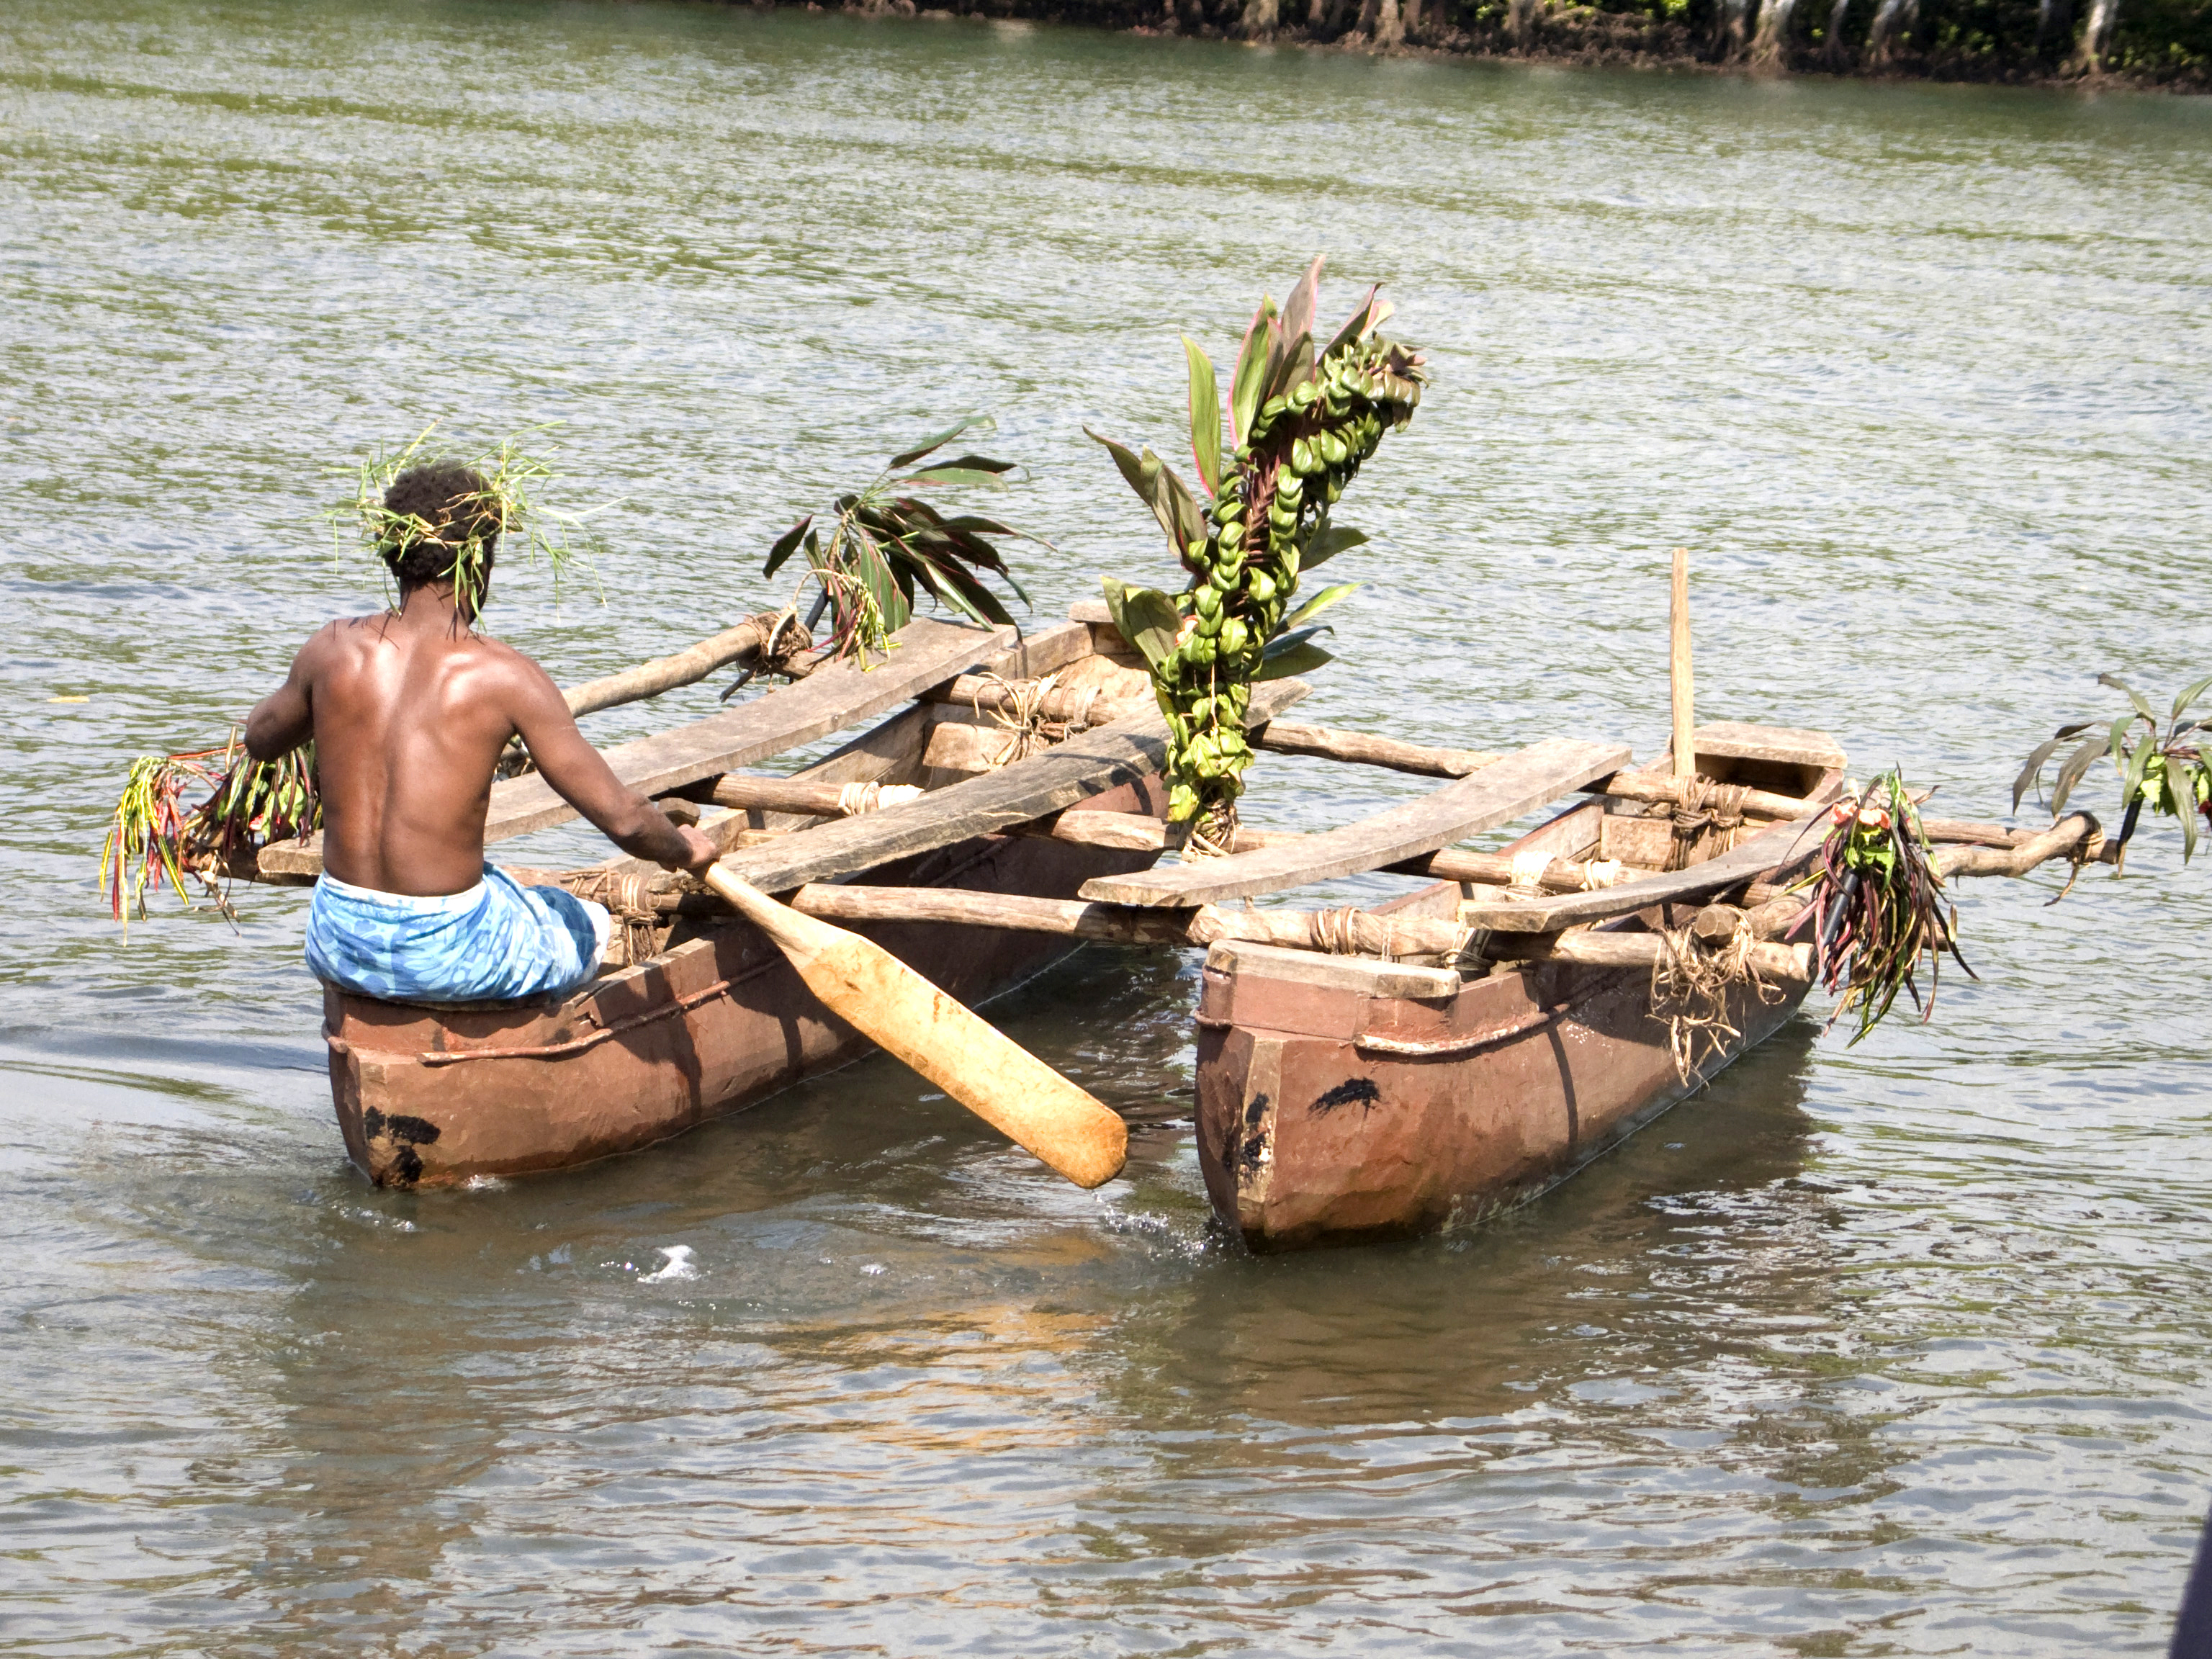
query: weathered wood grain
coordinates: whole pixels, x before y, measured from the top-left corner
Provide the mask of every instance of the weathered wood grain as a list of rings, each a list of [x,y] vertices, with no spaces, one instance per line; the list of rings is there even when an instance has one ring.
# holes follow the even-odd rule
[[[1729,721],[1704,723],[1696,727],[1692,738],[1693,752],[1717,757],[1732,757],[1842,769],[1847,763],[1845,753],[1830,734],[1819,731],[1784,728]]]
[[[803,681],[695,723],[623,744],[604,752],[620,781],[643,794],[654,795],[782,753],[890,708],[1012,643],[1012,629],[986,630],[930,620],[913,622],[894,636],[899,647],[864,670],[848,661],[820,669]],[[540,776],[531,775],[495,786],[484,833],[487,843],[527,833],[578,816]]]
[[[1446,847],[1472,834],[1505,823],[1626,765],[1630,750],[1623,744],[1549,738],[1409,803],[1358,823],[1253,851],[1091,881],[1079,893],[1086,900],[1143,906],[1190,906],[1294,888],[1339,876],[1376,870]]]
[[[1454,777],[1468,776],[1503,758],[1498,753],[1420,745],[1388,738],[1328,727],[1271,721],[1247,732],[1252,746],[1273,752],[1310,756],[1358,764],[1368,764],[1420,775]]]
[[[1656,875],[1598,891],[1523,901],[1470,902],[1459,907],[1462,924],[1506,932],[1548,933],[1628,914],[1658,903],[1686,902],[1747,881],[1797,852],[1817,847],[1820,837],[1819,819],[1826,814],[1814,814],[1771,827],[1728,853],[1682,871]]]
[[[1139,945],[1209,945],[1227,940],[1313,951],[1346,945],[1365,957],[1455,957],[1468,937],[1465,927],[1437,919],[1397,919],[1355,911],[1323,913],[1294,909],[1146,908],[976,891],[823,884],[802,886],[789,900],[792,908],[817,918],[854,923],[924,923],[1046,933],[1076,939]],[[1594,965],[1652,967],[1665,952],[1664,942],[1654,933],[1582,932],[1555,939],[1530,939],[1514,959],[1560,960]],[[1759,942],[1748,951],[1748,964],[1765,975],[1804,981],[1812,976],[1812,947]]]
[[[1159,818],[1131,813],[1071,811],[1024,827],[1024,831],[1074,843],[1139,850],[1165,848],[1167,825]],[[1446,848],[1382,866],[1385,872],[1494,885],[1507,885],[1514,878],[1513,859],[1507,855]],[[1593,877],[1586,860],[1555,857],[1545,868],[1538,885],[1549,890],[1578,892],[1590,889]],[[1231,851],[1242,853],[1308,840],[1310,836],[1296,832],[1269,832],[1240,825]],[[1593,815],[1601,810],[1593,802],[1586,810]]]
[[[765,891],[780,892],[857,872],[974,837],[1002,832],[1158,773],[1164,762],[1167,732],[1158,709],[1149,709],[1077,736],[1012,766],[961,781],[918,799],[863,817],[823,824],[773,845],[741,849],[723,860],[740,878]],[[1270,715],[1304,697],[1310,689],[1302,681],[1285,679],[1255,688],[1253,707]]]
[[[752,617],[682,651],[564,690],[563,695],[572,715],[579,716],[651,697],[695,683],[731,663],[756,658],[776,628],[778,618],[773,613]],[[807,641],[804,629],[787,633],[787,640]]]
[[[1651,803],[1666,802],[1680,804],[1688,791],[1697,787],[1694,781],[1679,777],[1660,777],[1651,774],[1619,775],[1606,781],[1601,793],[1616,798]],[[1804,804],[1800,797],[1778,793],[1746,788],[1740,798],[1741,811],[1771,819],[1793,817]],[[1708,785],[1707,789],[1733,787]]]

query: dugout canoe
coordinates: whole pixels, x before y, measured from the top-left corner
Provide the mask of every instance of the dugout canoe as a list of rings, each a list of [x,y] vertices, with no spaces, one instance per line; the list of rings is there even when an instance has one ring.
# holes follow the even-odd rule
[[[349,1155],[379,1187],[441,1186],[573,1166],[645,1146],[764,1099],[805,1077],[848,1063],[871,1051],[868,1044],[819,1005],[781,952],[747,922],[707,917],[672,929],[677,940],[637,964],[616,969],[559,1002],[432,1008],[389,1003],[325,987],[325,1025],[334,1106]],[[1130,870],[1155,856],[1013,836],[979,836],[866,872],[870,883],[1047,896],[1066,896],[1091,877]],[[1075,946],[1034,933],[894,925],[854,927],[966,1004],[980,1003],[1044,969]],[[1111,810],[1158,813],[1164,793],[1150,780],[1103,792],[1098,804]]]
[[[1726,995],[1730,1035],[1700,1048],[1690,1079],[1677,1071],[1668,1020],[1652,1010],[1651,969],[1511,959],[1514,932],[1549,938],[1571,927],[1625,933],[1683,924],[1699,904],[1738,895],[1773,870],[1796,837],[1759,824],[1700,824],[1617,795],[1569,806],[1504,850],[1571,860],[1619,859],[1633,878],[1603,891],[1561,897],[1442,881],[1376,908],[1382,916],[1457,919],[1492,928],[1486,955],[1502,965],[1470,972],[1236,942],[1212,945],[1203,968],[1197,1012],[1196,1138],[1206,1187],[1216,1214],[1257,1252],[1396,1238],[1474,1224],[1536,1196],[1668,1109],[1790,1018],[1809,988],[1806,981],[1735,986]],[[1825,733],[1731,724],[1698,728],[1696,770],[1705,779],[1800,802],[1810,812],[1841,793],[1844,754]],[[1672,769],[1665,759],[1632,778],[1664,779]]]
[[[1158,850],[1058,842],[1036,826],[1071,805],[1157,818],[1164,805],[1164,731],[1142,670],[1110,629],[1074,621],[1026,640],[928,621],[902,629],[896,651],[866,671],[842,663],[703,721],[605,751],[619,777],[661,799],[776,799],[781,785],[914,785],[921,797],[854,816],[813,816],[753,808],[703,825],[730,850],[724,861],[740,877],[772,893],[832,881],[1065,898],[1088,880],[1145,867]],[[325,1030],[334,1107],[349,1157],[380,1187],[437,1187],[574,1166],[651,1145],[866,1054],[869,1045],[813,999],[776,948],[747,922],[669,894],[672,879],[634,861],[612,860],[596,873],[641,884],[627,890],[642,939],[637,956],[557,1002],[439,1006],[392,1003],[325,988]],[[1041,971],[1080,943],[1022,931],[884,923],[858,928],[956,997],[975,1004]],[[535,777],[495,785],[487,839],[527,832],[571,815]],[[903,705],[820,763],[781,781],[736,769],[882,712]],[[1056,695],[1042,705],[994,706],[1011,681],[1031,687],[1048,674]],[[313,878],[313,848],[267,859],[277,879]],[[1267,687],[1269,707],[1289,707],[1307,689],[1288,680]]]

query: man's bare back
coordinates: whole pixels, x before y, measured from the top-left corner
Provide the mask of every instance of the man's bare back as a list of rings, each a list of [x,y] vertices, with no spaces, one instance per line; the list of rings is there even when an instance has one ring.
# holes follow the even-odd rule
[[[297,655],[285,685],[255,707],[246,724],[246,745],[256,759],[270,759],[313,738],[323,803],[325,870],[343,882],[385,893],[428,896],[463,893],[483,878],[484,818],[499,757],[511,737],[520,734],[546,783],[625,851],[673,868],[702,869],[716,857],[713,844],[696,830],[679,829],[650,802],[623,785],[580,732],[560,690],[540,666],[514,648],[477,634],[460,618],[450,586],[434,583],[406,589],[398,611],[331,623],[317,632]]]

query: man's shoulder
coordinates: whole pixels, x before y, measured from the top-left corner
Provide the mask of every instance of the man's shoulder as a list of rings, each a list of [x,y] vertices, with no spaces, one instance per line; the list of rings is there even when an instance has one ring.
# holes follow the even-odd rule
[[[309,635],[300,653],[302,657],[341,648],[366,634],[374,634],[391,615],[387,611],[361,616],[337,617],[325,623]]]
[[[471,635],[468,644],[471,650],[481,653],[487,662],[509,670],[526,671],[534,675],[546,672],[536,659],[517,647],[493,635],[476,632]]]
[[[468,659],[470,674],[481,673],[516,688],[539,690],[553,684],[550,675],[536,659],[514,646],[487,634],[471,634],[459,652]]]

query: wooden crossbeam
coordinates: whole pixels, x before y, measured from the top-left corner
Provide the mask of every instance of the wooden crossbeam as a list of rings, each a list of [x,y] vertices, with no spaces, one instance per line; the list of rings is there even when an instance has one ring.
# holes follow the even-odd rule
[[[1743,883],[1797,853],[1818,849],[1824,811],[1770,827],[1724,854],[1681,871],[1650,876],[1608,889],[1522,901],[1471,902],[1461,904],[1458,915],[1463,924],[1506,932],[1548,933],[1628,914],[1656,904],[1684,902]]]
[[[1117,787],[1158,774],[1164,762],[1167,732],[1164,718],[1155,707],[1089,731],[998,771],[978,775],[899,805],[818,826],[768,845],[738,849],[723,860],[740,878],[767,892],[785,892],[810,882],[826,882],[968,839],[1005,832]],[[1252,704],[1263,716],[1289,708],[1310,690],[1302,681],[1285,679],[1255,687]]]
[[[1437,919],[1380,916],[1356,910],[1316,912],[1295,909],[1148,908],[967,890],[821,884],[801,887],[788,902],[806,915],[847,923],[933,924],[1036,933],[1080,939],[1140,945],[1206,945],[1223,941],[1258,943],[1298,950],[1346,949],[1360,956],[1455,957],[1468,939],[1465,927]],[[1607,931],[1528,940],[1514,959],[1559,960],[1595,966],[1651,969],[1665,951],[1665,941],[1655,933]],[[1803,982],[1812,977],[1812,947],[1758,942],[1747,952],[1748,965],[1762,975]]]
[[[1025,827],[1023,832],[1079,844],[1139,850],[1165,848],[1167,826],[1160,818],[1133,813],[1071,811]],[[1511,856],[1447,848],[1382,866],[1385,872],[1494,885],[1511,884],[1520,878]],[[1588,891],[1610,874],[1614,884],[1625,878],[1620,871],[1594,870],[1587,860],[1553,858],[1544,867],[1536,884],[1545,890],[1571,892]],[[1266,831],[1240,826],[1231,852],[1243,853],[1309,839],[1302,832]]]
[[[1352,824],[1245,853],[1093,880],[1080,890],[1084,899],[1135,906],[1192,906],[1293,888],[1339,876],[1369,872],[1433,852],[1481,830],[1510,821],[1626,765],[1630,751],[1624,744],[1550,738],[1402,805]]]

